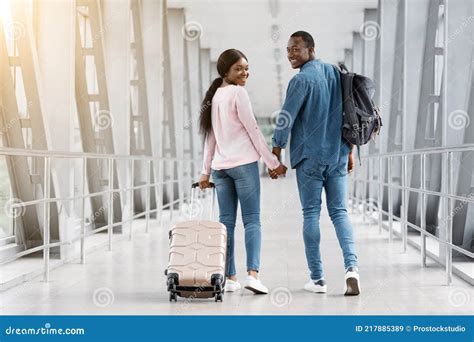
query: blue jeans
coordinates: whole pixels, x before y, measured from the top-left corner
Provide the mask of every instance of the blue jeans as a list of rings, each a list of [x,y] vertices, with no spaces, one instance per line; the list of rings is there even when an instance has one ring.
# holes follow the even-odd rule
[[[226,275],[230,277],[236,275],[234,255],[234,235],[237,212],[237,205],[240,201],[242,219],[245,231],[245,242],[247,257],[247,271],[254,270],[259,272],[260,262],[261,236],[260,211],[260,182],[258,165],[257,161],[252,163],[224,170],[212,170],[212,177],[216,186],[220,215],[220,222],[226,226],[227,232],[227,244]]]
[[[343,253],[345,269],[352,266],[357,266],[357,257],[355,253],[355,248],[353,236],[353,228],[349,220],[346,207],[347,177],[347,155],[336,163],[332,165],[324,165],[313,162],[308,159],[303,160],[296,168],[297,181],[304,219],[303,228],[303,233],[306,257],[311,274],[311,280],[318,280],[324,277],[320,251],[320,228],[319,223],[321,207],[321,194],[324,186],[326,197],[326,202],[329,215],[335,228],[338,240]]]

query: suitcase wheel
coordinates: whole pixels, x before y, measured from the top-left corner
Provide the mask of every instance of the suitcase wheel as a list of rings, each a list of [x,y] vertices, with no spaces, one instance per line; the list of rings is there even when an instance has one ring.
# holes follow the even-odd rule
[[[170,292],[169,296],[169,300],[170,302],[174,301],[177,302],[177,297],[176,293],[172,292]]]
[[[167,275],[167,285],[168,291],[172,291],[173,290],[175,285],[179,285],[179,278],[178,274],[174,273],[170,273],[168,274]]]
[[[223,297],[222,293],[217,293],[219,294],[216,294],[215,298],[215,302],[220,302],[218,301],[222,302],[223,301]]]

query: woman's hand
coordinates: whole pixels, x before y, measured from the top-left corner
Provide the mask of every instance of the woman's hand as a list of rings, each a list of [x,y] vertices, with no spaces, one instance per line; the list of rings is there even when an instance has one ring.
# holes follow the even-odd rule
[[[279,176],[286,175],[287,168],[285,165],[281,164],[275,169],[273,170],[268,169],[269,173],[269,174],[272,179],[277,179]]]
[[[200,179],[199,182],[199,188],[202,190],[210,187],[210,181],[209,183],[210,176],[208,175],[202,174]]]

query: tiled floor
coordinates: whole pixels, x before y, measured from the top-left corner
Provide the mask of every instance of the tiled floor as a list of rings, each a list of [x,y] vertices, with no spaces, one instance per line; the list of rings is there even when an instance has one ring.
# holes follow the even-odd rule
[[[44,283],[40,277],[1,293],[1,314],[212,314],[349,314],[472,314],[474,307],[474,292],[473,287],[455,277],[452,287],[445,286],[444,270],[429,260],[427,269],[420,268],[419,252],[411,247],[403,255],[400,240],[395,240],[389,245],[386,231],[379,234],[378,227],[365,224],[358,217],[352,216],[360,265],[362,293],[359,297],[344,297],[342,293],[344,272],[341,253],[332,224],[324,208],[322,215],[322,252],[328,286],[328,294],[312,294],[301,290],[308,277],[301,232],[301,211],[293,177],[275,181],[262,178],[262,213],[263,235],[261,279],[272,290],[270,295],[254,295],[246,291],[235,293],[226,293],[222,303],[216,303],[212,300],[198,300],[190,301],[180,298],[177,303],[169,303],[163,272],[167,264],[168,248],[167,223],[162,231],[154,221],[149,234],[139,229],[132,242],[125,240],[116,242],[112,253],[104,249],[87,255],[87,265],[67,264],[52,271],[50,283]],[[242,279],[245,275],[245,255],[242,224],[237,227],[236,255],[238,274]]]

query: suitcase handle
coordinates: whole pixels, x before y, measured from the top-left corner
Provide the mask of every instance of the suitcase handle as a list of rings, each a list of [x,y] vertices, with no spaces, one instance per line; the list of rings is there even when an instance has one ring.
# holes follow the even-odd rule
[[[210,182],[210,187],[212,190],[211,203],[211,207],[209,220],[211,220],[212,221],[214,214],[215,201],[216,193],[216,188],[214,183]],[[195,189],[199,187],[199,182],[197,182],[192,184],[191,199],[191,207],[193,203],[195,195]],[[202,189],[205,190],[207,189]]]
[[[192,184],[192,189],[197,188],[195,187],[199,187],[199,182],[196,182]],[[211,188],[215,188],[215,184],[212,182],[209,183]]]

